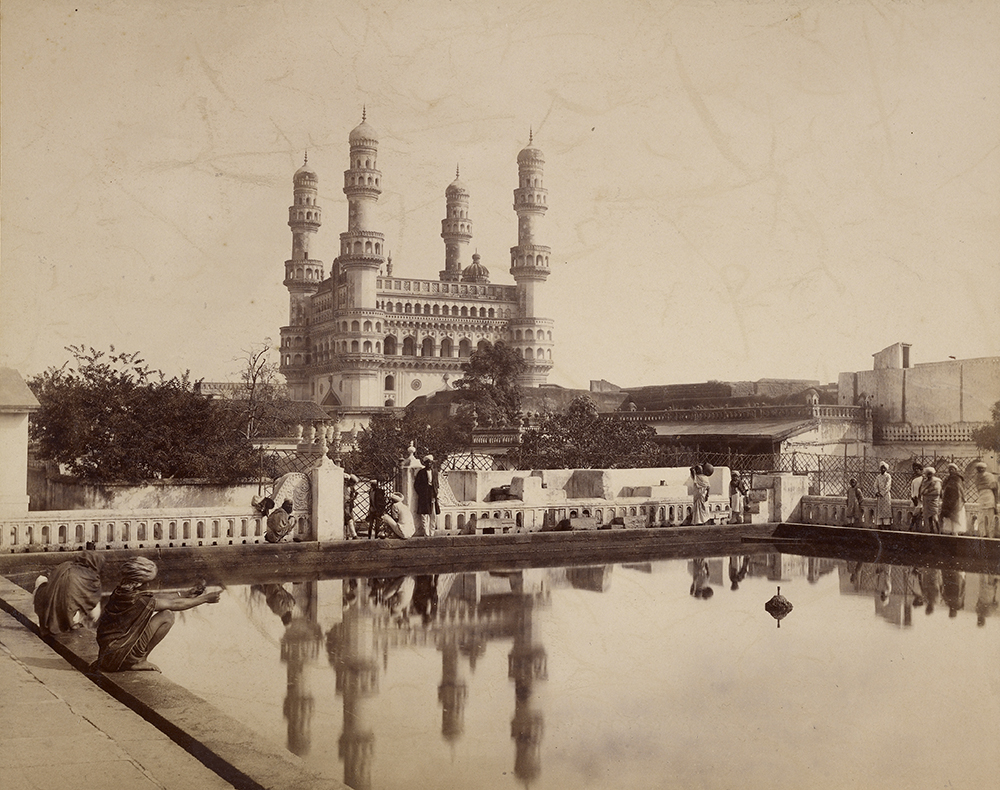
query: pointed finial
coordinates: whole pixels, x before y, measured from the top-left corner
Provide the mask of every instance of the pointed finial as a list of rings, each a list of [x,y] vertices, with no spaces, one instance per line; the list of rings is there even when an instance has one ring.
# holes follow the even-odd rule
[[[460,179],[459,178],[459,164],[456,164],[456,180]]]
[[[533,128],[529,126],[529,146],[532,145],[533,141]]]
[[[304,165],[302,166],[306,166],[308,162],[308,151],[306,150],[304,154]]]
[[[366,122],[366,105],[363,104],[363,109],[362,122]]]

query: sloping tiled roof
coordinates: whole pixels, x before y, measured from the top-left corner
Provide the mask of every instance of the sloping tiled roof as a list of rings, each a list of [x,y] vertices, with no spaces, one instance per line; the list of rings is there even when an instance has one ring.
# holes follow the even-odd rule
[[[23,412],[37,410],[40,406],[39,402],[25,383],[18,371],[12,368],[0,367],[0,412]]]
[[[793,420],[714,421],[673,422],[657,424],[653,423],[658,436],[737,436],[743,438],[782,440],[809,430],[816,425],[811,419]]]

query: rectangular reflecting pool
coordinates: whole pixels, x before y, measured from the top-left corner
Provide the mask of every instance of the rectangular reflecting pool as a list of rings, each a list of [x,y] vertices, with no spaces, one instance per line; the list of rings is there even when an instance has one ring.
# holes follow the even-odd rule
[[[252,585],[227,587],[219,604],[184,612],[152,657],[168,677],[303,759],[311,769],[358,790],[409,788],[881,788],[996,787],[1000,734],[1000,626],[997,576],[774,554],[758,554],[620,565],[286,582],[271,578]],[[793,609],[778,621],[764,607],[779,589]]]

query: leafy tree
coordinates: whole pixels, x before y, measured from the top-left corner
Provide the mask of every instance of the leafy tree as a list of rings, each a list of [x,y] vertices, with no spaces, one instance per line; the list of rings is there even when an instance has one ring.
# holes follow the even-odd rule
[[[632,468],[657,466],[659,450],[654,440],[655,432],[649,425],[602,418],[593,402],[584,395],[572,400],[565,413],[545,415],[537,425],[529,428],[523,433],[520,447],[512,451],[511,458],[519,468]]]
[[[504,425],[517,424],[520,420],[521,395],[517,380],[525,369],[525,362],[514,349],[499,341],[495,344],[486,343],[471,355],[468,362],[462,364],[463,377],[454,383],[456,388],[464,393],[465,404],[460,416],[466,421],[471,420],[471,412],[474,407],[479,424],[497,424]]]
[[[187,374],[168,379],[162,372],[151,370],[137,353],[116,352],[112,345],[109,353],[70,345],[71,360],[27,381],[42,407],[31,415],[29,432],[39,458],[60,462],[70,474],[95,483],[135,483],[150,479],[207,478],[220,483],[253,477],[258,460],[249,441],[234,424],[229,410],[197,394]]]
[[[974,429],[971,433],[971,438],[981,450],[1000,453],[1000,401],[998,401],[992,406],[991,413],[992,420],[979,428]]]
[[[358,434],[356,448],[347,453],[343,460],[345,468],[362,477],[383,479],[390,478],[407,455],[409,444],[413,443],[418,458],[431,453],[440,465],[449,456],[468,447],[468,434],[457,425],[451,422],[432,423],[423,415],[408,407],[401,416],[391,413],[376,414],[371,419],[369,425]]]

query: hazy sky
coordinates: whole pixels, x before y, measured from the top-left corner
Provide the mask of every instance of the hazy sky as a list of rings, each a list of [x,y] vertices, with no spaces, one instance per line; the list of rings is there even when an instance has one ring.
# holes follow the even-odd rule
[[[235,375],[241,350],[279,333],[289,310],[282,263],[290,254],[291,177],[306,151],[319,177],[324,223],[311,249],[329,267],[348,217],[341,176],[347,165],[347,138],[366,104],[368,121],[379,132],[384,191],[376,212],[398,276],[434,278],[443,265],[444,192],[458,165],[471,197],[474,242],[494,282],[511,283],[508,255],[518,233],[512,205],[517,155],[532,129],[544,156],[549,205],[538,240],[552,247],[552,274],[540,293],[541,315],[556,319],[553,383],[583,387],[597,377],[625,385],[771,377],[835,379],[839,371],[870,368],[872,353],[899,340],[912,343],[914,362],[1000,354],[1000,4],[994,0],[837,2],[561,0],[516,4],[431,0],[393,2],[176,0],[80,3],[4,0],[2,26],[2,360],[27,376],[64,361],[68,343],[139,350],[154,367],[215,380]]]

